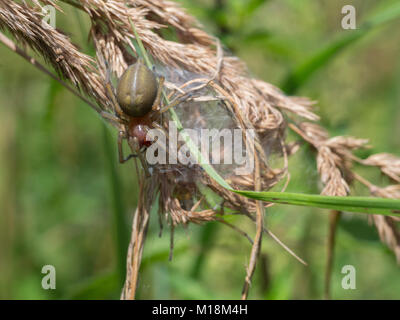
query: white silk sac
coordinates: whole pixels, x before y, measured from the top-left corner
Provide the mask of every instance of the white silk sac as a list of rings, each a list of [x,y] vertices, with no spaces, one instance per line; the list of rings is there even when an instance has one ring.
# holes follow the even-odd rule
[[[169,104],[175,104],[172,108],[162,113],[160,121],[163,127],[149,131],[149,139],[155,142],[146,151],[146,159],[153,171],[160,173],[173,173],[177,182],[186,182],[193,181],[197,175],[203,174],[203,165],[211,165],[215,171],[225,179],[235,176],[252,174],[254,167],[254,157],[251,156],[254,148],[254,131],[241,129],[236,123],[233,113],[225,102],[225,97],[218,93],[213,85],[214,81],[208,77],[196,74],[180,68],[175,68],[158,65],[154,68],[157,78],[165,77],[162,108]]]

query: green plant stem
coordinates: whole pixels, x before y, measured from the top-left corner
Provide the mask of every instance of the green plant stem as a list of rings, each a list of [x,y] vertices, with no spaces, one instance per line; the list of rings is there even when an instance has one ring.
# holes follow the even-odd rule
[[[129,236],[124,217],[125,209],[123,200],[121,196],[122,195],[121,184],[115,164],[115,152],[113,149],[113,143],[107,128],[105,124],[102,124],[104,147],[105,147],[106,163],[108,168],[107,172],[109,173],[109,183],[112,194],[112,198],[114,233],[116,257],[117,261],[117,273],[120,285],[122,286],[125,280],[126,268],[126,256],[129,240]]]

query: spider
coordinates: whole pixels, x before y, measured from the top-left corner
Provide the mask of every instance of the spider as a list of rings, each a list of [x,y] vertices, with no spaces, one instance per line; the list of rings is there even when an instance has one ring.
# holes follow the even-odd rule
[[[103,113],[103,116],[122,125],[118,137],[118,148],[119,162],[123,163],[134,157],[139,157],[147,176],[149,176],[149,171],[145,160],[142,153],[154,142],[146,138],[149,129],[157,128],[162,130],[162,127],[157,122],[162,113],[179,104],[182,100],[178,99],[162,107],[161,98],[165,78],[161,76],[157,82],[154,72],[145,66],[142,59],[139,58],[135,63],[129,66],[119,78],[115,94],[110,81],[109,75],[107,75],[106,84],[106,89],[116,114]],[[123,152],[123,147],[122,143],[125,138],[133,153],[125,158]]]

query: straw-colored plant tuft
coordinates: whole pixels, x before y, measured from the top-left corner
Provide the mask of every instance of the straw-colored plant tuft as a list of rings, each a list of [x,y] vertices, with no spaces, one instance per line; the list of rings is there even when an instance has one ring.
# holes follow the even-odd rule
[[[199,83],[213,91],[223,102],[223,106],[230,114],[236,126],[243,129],[254,129],[256,133],[254,151],[256,163],[255,175],[224,177],[231,187],[238,190],[268,190],[283,179],[287,179],[284,189],[289,181],[288,157],[297,151],[303,142],[310,144],[316,151],[317,168],[323,185],[321,195],[346,196],[351,192],[350,186],[355,179],[367,187],[373,196],[400,198],[400,159],[392,155],[378,154],[363,160],[353,155],[353,151],[366,146],[367,140],[348,137],[330,137],[327,131],[315,122],[320,119],[312,110],[314,102],[302,97],[289,97],[269,83],[249,77],[244,63],[234,56],[223,54],[219,41],[202,30],[199,23],[174,2],[161,0],[46,0],[41,3],[54,5],[61,13],[61,3],[66,3],[87,14],[91,21],[90,37],[96,50],[96,57],[91,57],[79,50],[64,33],[56,29],[43,26],[41,22],[43,15],[39,1],[23,1],[1,0],[0,5],[0,28],[9,32],[18,44],[32,49],[51,65],[61,78],[67,80],[93,102],[94,109],[102,115],[113,111],[104,87],[108,68],[114,76],[118,76],[140,55],[138,41],[142,42],[146,51],[157,64],[185,70],[204,77]],[[199,223],[215,220],[224,222],[221,207],[204,206],[202,197],[190,207],[185,207],[175,194],[189,190],[194,194],[202,194],[197,183],[208,187],[223,199],[222,205],[248,217],[258,225],[242,297],[246,299],[261,242],[263,232],[280,241],[262,225],[264,208],[273,205],[245,197],[225,188],[202,169],[187,172],[193,175],[193,181],[180,184],[177,173],[157,169],[151,179],[143,179],[140,186],[140,198],[133,222],[132,238],[129,249],[127,277],[122,298],[134,298],[141,256],[151,208],[159,193],[160,216],[165,217],[172,229],[178,224]],[[374,215],[373,219],[382,240],[393,250],[400,262],[400,241],[395,218]],[[378,188],[354,172],[354,164],[377,167],[395,183],[391,186]],[[175,31],[179,41],[164,40],[160,31],[168,26]],[[270,150],[284,159],[281,167],[273,168],[269,162]],[[286,134],[288,127],[299,135],[300,141],[293,143],[286,143]],[[172,84],[167,85],[170,94]],[[3,34],[2,42],[7,43]],[[235,227],[238,232],[247,235]],[[296,255],[286,247],[291,254]]]

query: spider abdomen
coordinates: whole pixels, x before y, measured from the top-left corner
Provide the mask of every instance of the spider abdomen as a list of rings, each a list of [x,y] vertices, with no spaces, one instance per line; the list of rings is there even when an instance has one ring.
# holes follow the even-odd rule
[[[156,98],[158,85],[154,73],[143,64],[142,60],[139,59],[136,63],[129,66],[121,76],[118,83],[116,97],[119,104],[124,113],[132,117],[142,117],[151,111],[154,102]]]

